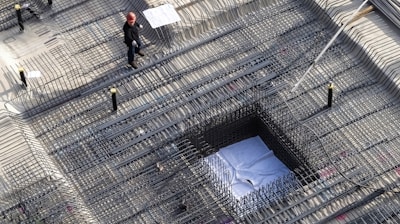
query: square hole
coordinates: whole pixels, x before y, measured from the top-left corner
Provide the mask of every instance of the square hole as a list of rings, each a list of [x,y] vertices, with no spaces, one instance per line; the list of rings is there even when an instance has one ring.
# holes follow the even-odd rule
[[[307,182],[303,182],[302,174],[298,174],[299,168],[308,165],[300,150],[286,137],[284,133],[268,119],[264,113],[258,113],[257,106],[252,106],[242,108],[230,114],[224,114],[208,122],[203,123],[202,129],[188,137],[193,145],[198,149],[203,156],[201,162],[211,181],[215,193],[223,197],[227,195],[235,212],[241,216],[265,206],[267,203],[272,205],[278,200],[284,200],[285,196]],[[273,134],[279,133],[279,138]]]

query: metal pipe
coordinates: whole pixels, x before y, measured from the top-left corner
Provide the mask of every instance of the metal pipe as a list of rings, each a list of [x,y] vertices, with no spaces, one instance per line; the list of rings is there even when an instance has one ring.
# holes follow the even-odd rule
[[[353,19],[361,9],[368,1],[369,0],[365,0],[357,9],[351,16],[342,26],[336,33],[317,57],[311,64],[310,66],[300,79],[294,86],[291,91],[292,92],[296,91],[298,87],[304,80],[307,74],[313,69],[316,64],[320,59],[323,55],[333,43],[336,39],[341,33],[344,29]]]

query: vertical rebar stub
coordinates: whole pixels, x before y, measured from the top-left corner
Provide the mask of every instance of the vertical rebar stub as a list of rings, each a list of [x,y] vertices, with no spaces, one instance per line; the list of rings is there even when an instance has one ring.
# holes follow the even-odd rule
[[[27,83],[23,67],[19,67],[18,72],[19,70],[20,79],[23,83],[25,86],[26,87],[27,87]]]
[[[117,89],[115,88],[111,88],[110,90],[112,97],[113,110],[116,111],[117,109],[117,101],[116,97]]]
[[[332,106],[333,90],[333,83],[329,83],[328,88],[328,107],[330,108]]]
[[[21,33],[24,29],[22,14],[21,10],[21,6],[19,4],[15,4],[15,6],[14,6],[18,22],[19,28],[20,26],[20,28]]]

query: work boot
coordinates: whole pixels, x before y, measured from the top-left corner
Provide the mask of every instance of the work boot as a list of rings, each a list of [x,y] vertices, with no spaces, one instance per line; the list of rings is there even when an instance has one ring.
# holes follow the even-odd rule
[[[137,63],[134,61],[133,61],[129,64],[135,69],[139,68],[138,67]]]
[[[141,56],[145,56],[144,52],[141,50],[139,50],[138,54]]]

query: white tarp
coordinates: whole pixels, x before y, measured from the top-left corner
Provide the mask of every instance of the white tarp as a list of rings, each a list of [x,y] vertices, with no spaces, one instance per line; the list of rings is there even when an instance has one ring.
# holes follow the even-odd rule
[[[232,193],[238,199],[253,191],[255,191],[281,177],[288,175],[290,171],[279,159],[275,157],[273,151],[268,148],[259,136],[255,136],[220,149],[217,153],[211,155],[205,158],[205,160],[216,174],[221,177],[221,181],[226,181],[228,186],[230,185]],[[224,170],[219,169],[219,167],[214,165],[219,159],[226,169]]]
[[[173,5],[169,4],[166,4],[153,8],[148,9],[144,11],[143,12],[143,13],[145,17],[153,29],[156,28],[170,24],[181,21],[181,20]]]

